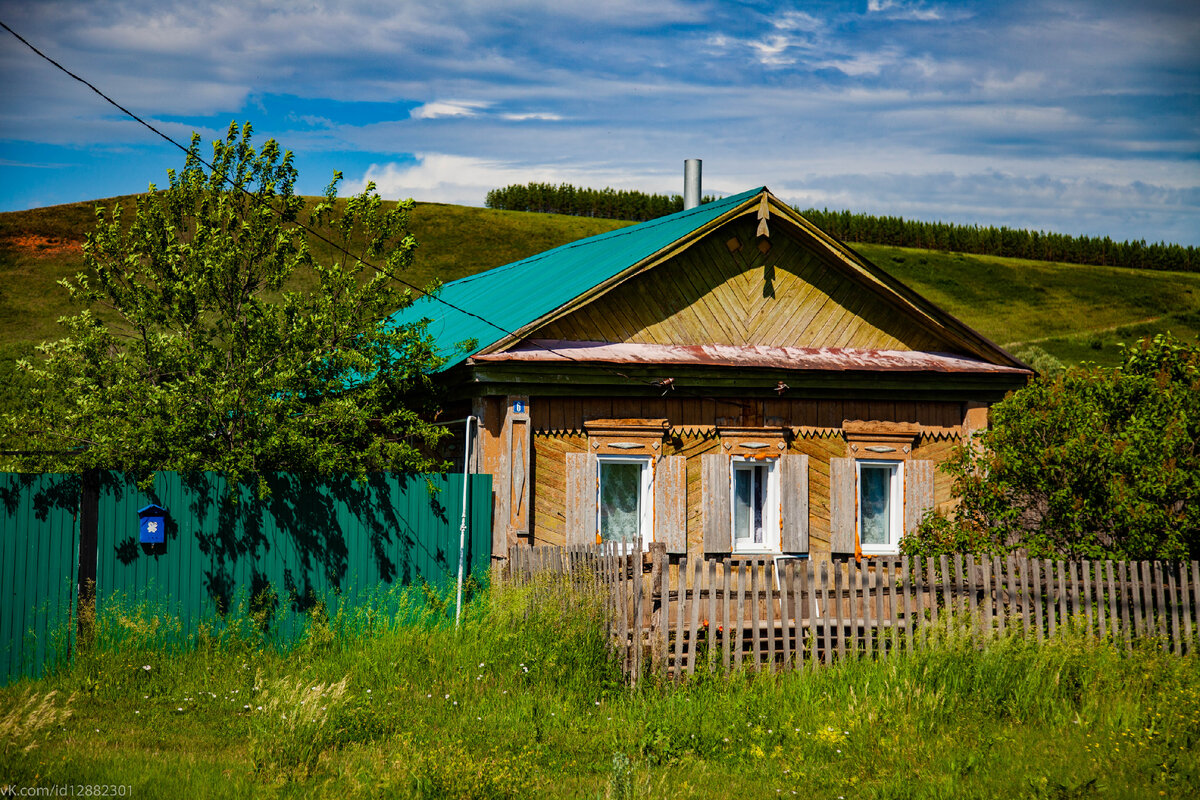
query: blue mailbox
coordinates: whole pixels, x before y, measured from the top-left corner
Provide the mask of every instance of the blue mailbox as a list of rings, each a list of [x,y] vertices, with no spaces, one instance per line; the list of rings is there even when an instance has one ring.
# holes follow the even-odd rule
[[[140,543],[145,544],[160,544],[164,543],[166,509],[152,503],[138,511],[140,530]]]

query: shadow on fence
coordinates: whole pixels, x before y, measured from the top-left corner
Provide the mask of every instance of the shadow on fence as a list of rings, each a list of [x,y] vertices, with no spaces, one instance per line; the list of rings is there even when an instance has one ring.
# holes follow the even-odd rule
[[[139,487],[132,475],[100,471],[83,476],[0,473],[0,685],[68,663],[88,611],[99,611],[112,601],[152,606],[173,619],[185,637],[227,614],[240,601],[287,639],[296,637],[317,604],[331,610],[368,601],[380,587],[443,583],[457,573],[460,519],[466,499],[466,569],[474,573],[488,568],[491,551],[491,477],[473,474],[464,492],[462,475],[371,474],[361,481],[347,475],[321,476],[275,473],[263,476],[271,493],[262,498],[250,487],[230,487],[220,474],[159,472],[148,486]],[[139,511],[152,504],[160,507],[164,527],[159,542],[142,542]]]
[[[1149,639],[1178,654],[1194,652],[1196,641],[1193,620],[1200,624],[1200,562],[1066,561],[954,554],[935,558],[875,558],[861,562],[788,558],[669,558],[662,545],[652,545],[650,553],[625,554],[614,544],[585,547],[512,547],[505,572],[507,580],[524,585],[546,574],[605,591],[609,608],[609,631],[630,681],[651,673],[678,680],[703,663],[707,669],[726,672],[746,666],[784,670],[808,669],[844,658],[877,657],[927,646],[940,622],[964,619],[982,636],[1012,634],[1044,640],[1069,627],[1132,648],[1134,640]]]

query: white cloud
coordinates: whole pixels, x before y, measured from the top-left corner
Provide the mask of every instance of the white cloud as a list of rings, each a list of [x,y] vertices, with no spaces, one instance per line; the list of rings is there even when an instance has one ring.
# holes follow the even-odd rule
[[[942,19],[943,15],[939,9],[927,7],[918,3],[906,3],[899,0],[868,0],[868,13],[880,13],[894,19],[908,19],[920,21],[934,21]]]
[[[758,61],[762,64],[770,66],[780,66],[795,63],[795,57],[786,55],[786,51],[794,45],[791,37],[776,34],[759,41],[751,41],[747,43],[750,48],[755,51]]]
[[[872,52],[857,53],[845,58],[823,60],[815,63],[814,67],[835,69],[849,76],[856,77],[879,74],[886,68],[902,61],[902,54],[895,48],[886,48],[880,51]]]
[[[582,172],[549,165],[539,166],[468,156],[439,153],[419,153],[415,163],[371,165],[360,180],[347,182],[343,193],[358,192],[367,181],[374,182],[382,196],[389,198],[413,197],[423,201],[482,206],[486,193],[491,189],[515,183],[540,182],[557,182],[584,177]]]
[[[415,119],[433,119],[447,117],[477,117],[481,111],[486,109],[491,103],[483,101],[433,101],[412,109],[410,116]]]
[[[500,115],[503,119],[515,121],[541,120],[548,121],[560,121],[564,119],[563,115],[547,112],[529,112],[527,113],[506,113]]]
[[[824,21],[805,12],[789,10],[772,20],[772,25],[781,30],[798,30],[814,32],[823,29],[825,25]]]

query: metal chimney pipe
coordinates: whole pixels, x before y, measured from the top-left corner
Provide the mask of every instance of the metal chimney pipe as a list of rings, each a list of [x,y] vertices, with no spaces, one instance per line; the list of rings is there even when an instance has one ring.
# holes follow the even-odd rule
[[[684,178],[684,210],[691,209],[700,205],[701,199],[701,175],[702,159],[686,159],[685,163]]]

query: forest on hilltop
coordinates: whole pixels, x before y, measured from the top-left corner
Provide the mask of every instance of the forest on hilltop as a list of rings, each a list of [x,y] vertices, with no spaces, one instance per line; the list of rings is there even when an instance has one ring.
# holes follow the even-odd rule
[[[1115,241],[1108,237],[1073,236],[1059,233],[999,227],[910,220],[897,216],[878,216],[851,212],[796,208],[799,213],[827,233],[848,243],[860,243],[1080,264],[1186,272],[1200,271],[1200,248],[1169,243],[1148,243],[1144,240]],[[569,184],[529,183],[515,184],[489,191],[486,197],[487,208],[642,221],[683,210],[683,198],[678,195],[661,195],[629,190],[579,188]],[[715,198],[705,197],[701,202],[709,202]]]

